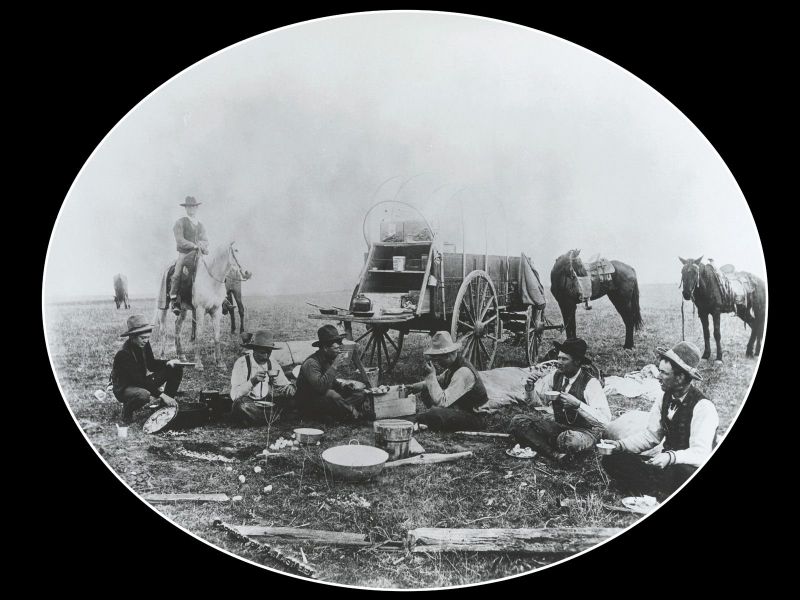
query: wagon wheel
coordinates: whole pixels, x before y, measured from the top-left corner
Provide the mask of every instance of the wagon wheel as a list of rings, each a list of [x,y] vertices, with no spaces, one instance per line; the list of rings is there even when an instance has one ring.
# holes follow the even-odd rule
[[[535,365],[538,361],[541,348],[544,329],[543,316],[543,309],[537,309],[532,306],[529,306],[526,313],[525,336],[525,344],[526,356],[529,366]]]
[[[478,270],[472,272],[464,279],[456,297],[452,316],[451,337],[461,342],[461,354],[479,370],[491,369],[501,334],[501,325],[497,292],[491,279],[485,271]]]
[[[359,356],[364,368],[377,367],[379,372],[379,380],[383,380],[383,375],[391,372],[399,359],[402,349],[405,331],[392,330],[385,326],[373,325],[368,325],[366,332],[354,340],[358,345]]]

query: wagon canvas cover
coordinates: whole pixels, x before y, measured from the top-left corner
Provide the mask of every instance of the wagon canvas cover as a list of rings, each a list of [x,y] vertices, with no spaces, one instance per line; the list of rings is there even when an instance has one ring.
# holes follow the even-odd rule
[[[519,287],[521,295],[521,300],[524,305],[532,305],[537,308],[543,308],[546,304],[545,292],[538,273],[534,268],[530,259],[523,253],[521,256],[519,274]]]

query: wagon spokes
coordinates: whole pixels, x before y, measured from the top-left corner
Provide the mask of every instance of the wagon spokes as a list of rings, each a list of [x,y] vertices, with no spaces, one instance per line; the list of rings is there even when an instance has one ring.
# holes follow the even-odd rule
[[[461,354],[479,370],[491,368],[499,341],[501,324],[498,297],[493,282],[485,271],[473,271],[464,279],[455,300],[451,325],[451,337],[462,344]]]

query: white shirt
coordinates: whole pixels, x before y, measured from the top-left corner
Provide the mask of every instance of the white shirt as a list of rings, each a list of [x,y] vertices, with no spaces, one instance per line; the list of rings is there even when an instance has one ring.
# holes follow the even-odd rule
[[[440,385],[444,382],[445,372],[437,377],[432,374],[426,377],[424,381],[419,384],[413,384],[412,389],[417,389],[423,386],[427,388],[428,393],[432,400],[434,406],[441,407],[446,407],[450,406],[470,390],[475,384],[475,378],[470,369],[466,367],[461,367],[455,371],[447,388],[443,389]]]
[[[676,464],[685,464],[700,467],[710,455],[714,438],[719,422],[718,414],[713,403],[707,399],[701,399],[695,404],[691,422],[689,448],[675,451]],[[657,446],[665,438],[665,433],[661,427],[661,417],[662,397],[653,404],[648,417],[648,423],[645,430],[619,441],[623,450],[633,453],[639,453]],[[670,421],[675,413],[677,409],[668,411],[667,417]],[[678,401],[683,402],[685,395]]]
[[[585,403],[582,402],[578,409],[579,414],[595,426],[604,426],[611,422],[611,413],[604,390],[598,379],[592,377],[583,392]],[[534,393],[541,405],[545,406],[553,401],[543,393],[554,390],[553,382],[557,371],[553,371],[547,375],[539,379],[534,386]],[[564,391],[569,392],[580,371],[578,371],[575,375],[568,379],[568,383]]]
[[[244,355],[238,358],[234,364],[231,375],[231,389],[230,396],[233,401],[246,396],[254,400],[262,399],[270,395],[269,377],[254,386],[248,376],[246,356],[250,356],[251,369],[250,378],[254,376],[259,369],[267,370],[267,364],[259,365],[256,361],[251,350]],[[278,375],[276,379],[274,392],[279,394],[282,387],[289,385],[289,381],[280,366],[275,359],[271,358],[272,368],[278,370]]]

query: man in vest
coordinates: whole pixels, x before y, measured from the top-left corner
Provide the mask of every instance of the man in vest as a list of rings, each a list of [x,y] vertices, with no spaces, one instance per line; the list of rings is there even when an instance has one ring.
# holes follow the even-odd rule
[[[318,329],[318,341],[312,343],[318,350],[306,359],[301,366],[296,385],[295,403],[301,416],[305,418],[317,419],[358,420],[362,415],[364,396],[360,392],[356,392],[350,384],[340,382],[337,378],[337,367],[343,363],[347,355],[341,352],[343,336],[334,325],[325,325]]]
[[[715,405],[691,383],[695,380],[703,380],[696,370],[701,358],[699,348],[688,342],[680,342],[670,350],[660,350],[659,377],[664,396],[655,402],[650,412],[646,429],[640,433],[618,440],[604,440],[614,446],[613,454],[604,457],[603,466],[620,488],[641,492],[649,492],[665,498],[679,488],[710,456],[714,443],[719,420]],[[663,450],[651,457],[638,454],[658,446],[663,441]]]
[[[449,333],[445,331],[439,331],[433,335],[430,347],[423,352],[426,358],[425,369],[426,375],[423,381],[407,386],[409,391],[419,395],[423,402],[430,409],[420,414],[416,419],[418,423],[427,425],[432,431],[478,430],[484,428],[483,420],[477,412],[478,408],[487,402],[488,396],[481,378],[472,364],[459,354],[460,344],[454,343]],[[437,377],[437,370],[441,372]]]
[[[183,267],[191,265],[193,260],[197,257],[196,251],[200,250],[203,254],[208,254],[208,242],[204,226],[195,218],[200,204],[194,197],[187,196],[184,203],[179,204],[185,208],[187,215],[177,220],[173,227],[173,233],[175,238],[178,254],[171,282],[170,293],[173,312],[180,315],[180,302],[179,297]]]
[[[237,359],[232,369],[230,397],[233,401],[231,415],[232,421],[250,425],[258,425],[266,423],[275,399],[290,395],[291,385],[279,364],[270,358],[272,351],[280,346],[274,344],[272,332],[265,330],[259,330],[254,333],[249,342],[242,345],[250,351]]]
[[[534,398],[541,406],[552,405],[552,415],[535,411],[530,415],[520,415],[512,420],[513,434],[521,445],[530,447],[553,459],[560,461],[568,457],[592,448],[599,440],[606,426],[611,420],[611,413],[600,381],[582,368],[586,357],[587,345],[583,339],[573,338],[553,344],[558,351],[559,366],[555,370],[534,382]]]

